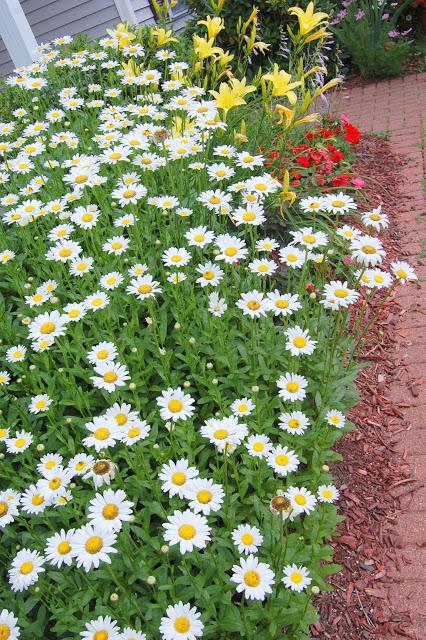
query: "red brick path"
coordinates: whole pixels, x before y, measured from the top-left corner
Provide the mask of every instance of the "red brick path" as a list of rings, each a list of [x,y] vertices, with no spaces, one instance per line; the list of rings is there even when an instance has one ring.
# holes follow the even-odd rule
[[[345,115],[364,132],[388,132],[393,151],[398,154],[405,154],[408,162],[401,167],[401,186],[407,197],[400,210],[396,212],[401,233],[401,255],[415,267],[420,285],[401,288],[398,301],[406,312],[401,318],[398,333],[401,337],[398,353],[405,365],[406,371],[398,377],[390,391],[393,397],[404,404],[404,419],[409,429],[400,432],[398,448],[404,456],[408,454],[413,470],[413,478],[421,485],[419,489],[405,498],[404,511],[397,521],[396,528],[402,542],[400,570],[396,572],[389,589],[390,601],[398,612],[411,611],[414,630],[420,640],[426,640],[426,73],[409,75],[401,78],[371,83],[365,86],[346,89],[334,100],[334,111]],[[391,189],[393,185],[382,185]]]

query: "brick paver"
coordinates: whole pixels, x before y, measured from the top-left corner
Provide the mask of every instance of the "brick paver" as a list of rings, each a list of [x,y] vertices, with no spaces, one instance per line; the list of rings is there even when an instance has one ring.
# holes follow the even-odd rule
[[[401,163],[400,186],[406,198],[396,213],[401,233],[400,254],[416,268],[420,285],[401,288],[398,301],[406,313],[402,314],[396,330],[401,339],[397,349],[397,356],[404,366],[404,370],[389,392],[393,399],[403,404],[404,424],[408,430],[401,430],[397,436],[396,450],[402,453],[408,451],[414,481],[419,485],[419,489],[403,499],[402,504],[404,510],[397,520],[396,529],[401,541],[401,568],[394,571],[388,585],[390,603],[400,612],[410,611],[414,630],[419,640],[426,640],[426,395],[426,149],[426,72],[389,80],[374,82],[365,86],[350,89],[344,88],[333,101],[333,109],[336,114],[343,113],[364,132],[387,133],[394,152],[405,156],[405,162]],[[417,396],[411,392],[410,386],[414,380],[417,384]]]

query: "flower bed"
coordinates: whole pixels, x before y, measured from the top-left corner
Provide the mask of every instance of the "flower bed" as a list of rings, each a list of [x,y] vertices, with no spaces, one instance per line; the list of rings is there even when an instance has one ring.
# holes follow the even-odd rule
[[[365,322],[362,304],[350,336],[346,331],[350,307],[364,286],[368,296],[416,277],[406,263],[393,263],[392,274],[377,268],[385,254],[376,232],[388,223],[380,208],[362,215],[365,234],[338,219],[349,212],[357,216],[355,199],[341,191],[318,195],[316,185],[297,200],[285,170],[282,183],[265,170],[258,140],[268,149],[319,117],[308,110],[328,87],[307,87],[307,70],[293,80],[278,68],[249,85],[245,78],[225,81],[221,69],[224,53],[210,40],[195,36],[193,51],[175,55],[172,34],[159,26],[135,34],[122,24],[98,45],[74,52],[67,37],[54,42],[38,63],[10,78],[3,98],[12,114],[1,125],[3,230],[0,285],[3,297],[1,396],[4,490],[0,495],[0,524],[4,529],[1,570],[7,588],[0,620],[0,637],[67,638],[83,637],[90,640],[227,638],[305,638],[316,615],[311,598],[328,587],[325,577],[336,571],[329,542],[339,520],[334,503],[339,494],[328,472],[328,462],[337,458],[331,447],[350,426],[343,413],[355,402],[356,352],[374,317]],[[324,32],[325,15],[296,11],[300,24],[296,47]],[[286,226],[278,238],[264,237],[263,223],[296,214],[303,227]]]

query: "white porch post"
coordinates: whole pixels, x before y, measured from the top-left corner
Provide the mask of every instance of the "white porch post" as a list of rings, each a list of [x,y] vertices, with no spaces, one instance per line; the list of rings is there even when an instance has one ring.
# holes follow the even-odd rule
[[[33,63],[39,56],[37,49],[37,42],[26,17],[18,0],[0,0],[0,34],[4,42],[15,67],[27,66]]]
[[[118,12],[120,17],[123,22],[128,22],[131,24],[138,24],[137,20],[136,15],[130,0],[113,0]]]

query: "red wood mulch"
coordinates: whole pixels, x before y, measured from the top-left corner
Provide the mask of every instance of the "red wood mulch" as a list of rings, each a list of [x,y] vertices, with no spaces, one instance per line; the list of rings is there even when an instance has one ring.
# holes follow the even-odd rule
[[[395,375],[397,364],[394,357],[395,333],[399,309],[393,302],[385,305],[379,322],[368,338],[362,356],[372,364],[360,372],[357,385],[362,398],[349,416],[358,428],[342,438],[336,447],[345,460],[333,465],[332,470],[341,493],[340,510],[345,519],[339,527],[338,537],[334,541],[335,561],[342,565],[343,571],[331,578],[334,593],[321,595],[316,599],[320,610],[320,620],[310,628],[312,636],[321,640],[359,640],[403,638],[414,638],[407,616],[392,610],[387,598],[386,583],[400,566],[398,539],[392,532],[392,526],[401,510],[399,498],[415,490],[416,485],[410,474],[410,466],[392,446],[399,429],[403,430],[401,408],[388,397],[389,383]],[[387,141],[367,135],[358,147],[355,175],[365,178],[370,208],[383,201],[383,209],[390,217],[392,224],[388,232],[381,235],[389,260],[400,258],[398,251],[399,232],[392,217],[392,211],[400,205],[402,197],[397,189],[399,168],[402,160],[392,154]]]

